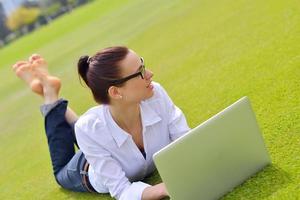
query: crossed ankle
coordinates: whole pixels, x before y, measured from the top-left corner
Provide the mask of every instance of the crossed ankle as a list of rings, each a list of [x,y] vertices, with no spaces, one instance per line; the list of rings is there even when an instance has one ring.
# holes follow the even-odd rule
[[[49,112],[59,104],[65,100],[62,98],[61,98],[52,103],[47,103],[40,106],[40,110],[43,116],[46,117]]]

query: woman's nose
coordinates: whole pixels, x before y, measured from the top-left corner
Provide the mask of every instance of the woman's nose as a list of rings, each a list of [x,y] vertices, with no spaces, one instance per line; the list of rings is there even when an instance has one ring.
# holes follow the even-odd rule
[[[153,72],[147,69],[145,75],[145,79],[151,79],[153,76]]]

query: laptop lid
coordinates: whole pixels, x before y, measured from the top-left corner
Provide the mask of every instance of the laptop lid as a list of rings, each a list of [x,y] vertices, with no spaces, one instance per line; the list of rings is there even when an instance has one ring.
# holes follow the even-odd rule
[[[186,134],[153,155],[153,158],[160,175],[167,188],[172,200],[197,200],[201,199],[206,200],[219,198],[243,182],[252,175],[259,171],[271,161],[267,151],[248,98],[244,97],[233,104],[193,129]]]

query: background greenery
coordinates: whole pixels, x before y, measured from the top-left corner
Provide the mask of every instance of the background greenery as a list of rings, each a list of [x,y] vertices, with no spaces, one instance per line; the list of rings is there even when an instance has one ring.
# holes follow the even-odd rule
[[[67,191],[58,187],[53,177],[43,123],[38,107],[42,102],[41,98],[32,94],[24,84],[14,76],[10,66],[18,60],[27,58],[32,53],[36,52],[44,56],[49,62],[50,72],[60,77],[63,85],[61,96],[69,100],[72,108],[80,114],[95,104],[88,90],[79,84],[75,66],[80,55],[86,54],[90,55],[102,48],[113,45],[127,45],[145,58],[147,67],[155,73],[154,79],[162,84],[177,105],[182,108],[192,128],[229,105],[241,97],[247,95],[251,101],[272,159],[273,164],[224,197],[224,199],[300,199],[300,94],[299,90],[300,82],[300,17],[299,0],[221,0],[217,1],[199,0],[151,0],[97,0],[60,18],[50,25],[42,28],[0,50],[0,151],[1,155],[0,176],[0,199],[112,199],[107,195],[81,194]],[[158,182],[159,178],[157,174],[150,179],[151,183]]]

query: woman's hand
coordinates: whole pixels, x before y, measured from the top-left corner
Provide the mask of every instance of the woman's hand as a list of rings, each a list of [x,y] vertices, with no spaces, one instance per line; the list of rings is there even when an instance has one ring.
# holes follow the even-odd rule
[[[159,184],[145,188],[142,194],[142,200],[159,200],[163,198],[168,196],[169,195],[164,183],[161,183]]]

